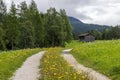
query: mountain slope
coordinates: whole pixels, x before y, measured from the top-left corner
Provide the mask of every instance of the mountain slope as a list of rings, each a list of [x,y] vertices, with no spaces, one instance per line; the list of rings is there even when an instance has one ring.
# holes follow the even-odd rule
[[[110,28],[109,26],[104,25],[90,24],[83,23],[83,22],[73,17],[68,17],[69,20],[73,28],[73,33],[75,34],[87,32],[93,30],[97,29],[98,31],[102,31],[103,29]]]

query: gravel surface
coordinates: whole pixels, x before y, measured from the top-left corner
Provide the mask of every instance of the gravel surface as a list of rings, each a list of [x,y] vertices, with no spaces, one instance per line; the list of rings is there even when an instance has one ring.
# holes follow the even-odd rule
[[[90,68],[88,68],[78,63],[74,57],[70,54],[68,52],[66,55],[66,51],[64,54],[64,50],[62,55],[65,60],[77,71],[79,71],[86,74],[88,76],[89,80],[112,80],[110,79],[104,75],[99,73],[94,70]]]
[[[41,70],[39,68],[40,64],[40,60],[45,52],[46,51],[41,51],[43,52],[39,52],[39,53],[34,55],[30,57],[25,61],[21,67],[22,68],[20,68],[17,70],[12,78],[9,79],[11,80],[38,80],[38,79],[40,76],[39,71]]]

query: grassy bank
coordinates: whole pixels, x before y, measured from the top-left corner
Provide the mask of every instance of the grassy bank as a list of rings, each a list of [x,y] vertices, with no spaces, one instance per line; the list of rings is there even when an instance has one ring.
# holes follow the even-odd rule
[[[84,77],[86,76],[81,75],[80,72],[75,72],[71,66],[65,61],[63,59],[61,55],[61,53],[62,49],[60,48],[51,48],[47,50],[49,51],[43,56],[41,63],[41,67],[40,65],[42,77],[40,80],[88,80]]]
[[[109,41],[98,41],[90,43],[82,43],[78,41],[73,41],[69,44],[66,45],[66,47],[73,48],[73,51],[71,52],[73,55],[77,60],[79,62],[82,64],[84,64],[84,65],[92,68],[106,75],[112,79],[113,80],[120,80],[120,40],[113,40]]]
[[[19,68],[26,59],[27,58],[32,55],[40,51],[40,49],[27,49],[25,50],[19,50],[15,51],[1,52],[0,55],[0,80],[8,80],[8,78],[10,78],[16,70],[17,69]]]

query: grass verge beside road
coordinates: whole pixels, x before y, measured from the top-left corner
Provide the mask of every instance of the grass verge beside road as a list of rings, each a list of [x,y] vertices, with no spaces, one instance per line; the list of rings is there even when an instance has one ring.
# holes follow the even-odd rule
[[[120,80],[120,40],[112,40],[110,41],[97,41],[90,43],[82,43],[78,41],[73,41],[69,44],[66,45],[67,48],[73,48],[72,52],[70,53],[76,58],[78,62],[88,67],[90,67],[103,74],[104,74],[113,80]]]
[[[11,77],[12,77],[14,72],[21,66],[26,59],[27,58],[32,55],[40,51],[40,49],[27,49],[23,50],[11,51],[4,52],[1,52],[0,55],[0,80],[7,80]]]

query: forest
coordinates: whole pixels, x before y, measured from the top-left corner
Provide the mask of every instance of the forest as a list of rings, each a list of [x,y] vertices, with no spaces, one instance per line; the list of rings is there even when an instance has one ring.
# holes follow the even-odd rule
[[[117,26],[113,26],[107,29],[105,29],[102,31],[98,31],[97,29],[89,31],[88,32],[94,36],[95,36],[96,40],[111,40],[115,39],[113,40],[120,39],[120,26],[118,24]]]
[[[30,4],[28,6],[27,3],[24,1],[19,4],[20,5],[15,5],[14,1],[13,3],[12,1],[11,6],[9,10],[8,9],[6,5],[3,0],[1,0],[0,3],[0,50],[9,50],[22,49],[29,48],[46,47],[65,46],[66,41],[67,42],[70,42],[72,39],[72,28],[70,23],[69,22],[68,18],[64,9],[60,9],[58,12],[55,8],[52,8],[48,9],[46,13],[40,12],[39,11],[36,4],[34,0],[32,0]]]

